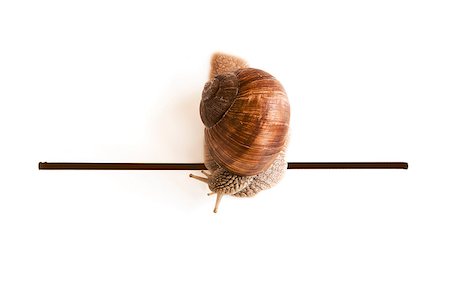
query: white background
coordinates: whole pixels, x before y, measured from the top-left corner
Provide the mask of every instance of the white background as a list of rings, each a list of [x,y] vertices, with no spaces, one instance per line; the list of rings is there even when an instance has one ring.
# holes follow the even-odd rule
[[[218,3],[210,1],[2,1],[0,5],[1,194],[0,205],[0,299],[450,299],[449,117],[450,87],[449,1],[295,1],[246,2],[229,0]],[[219,214],[212,214],[213,200],[204,184],[188,178],[189,171],[37,171],[38,161],[113,162],[202,162],[202,125],[197,111],[201,92],[208,75],[210,54],[219,50],[246,58],[251,65],[274,74],[284,85],[291,100],[291,139],[288,161],[408,161],[410,170],[290,170],[280,185],[251,199],[223,198]]]

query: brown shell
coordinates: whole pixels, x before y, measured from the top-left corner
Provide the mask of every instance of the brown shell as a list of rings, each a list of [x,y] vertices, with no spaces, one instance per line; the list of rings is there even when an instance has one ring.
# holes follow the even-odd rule
[[[244,68],[231,73],[236,76],[238,84],[238,91],[234,99],[229,99],[230,89],[225,89],[227,97],[223,97],[219,94],[207,97],[209,101],[202,100],[200,112],[205,124],[205,143],[210,155],[218,165],[237,175],[246,176],[256,175],[268,169],[279,153],[283,150],[287,140],[289,126],[290,110],[288,99],[283,87],[273,76],[261,70],[250,68]],[[210,99],[218,99],[223,102],[218,110],[214,110],[214,102]],[[212,118],[206,115],[213,110],[216,115]],[[227,74],[228,84],[232,81]],[[217,75],[214,80],[218,79],[221,75]],[[228,98],[228,102],[223,100]],[[216,91],[221,90],[217,87]]]
[[[237,76],[233,73],[228,73],[224,74],[218,75],[205,84],[202,95],[202,99],[200,105],[200,113],[202,121],[206,127],[211,127],[218,122],[234,101],[238,93],[239,85]]]

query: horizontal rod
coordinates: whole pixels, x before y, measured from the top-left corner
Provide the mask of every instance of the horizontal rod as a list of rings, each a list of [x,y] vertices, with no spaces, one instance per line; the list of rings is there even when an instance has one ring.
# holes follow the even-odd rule
[[[63,162],[39,162],[39,170],[47,170],[51,169],[56,170],[206,170],[204,163],[85,163]],[[288,162],[288,169],[408,169],[408,163],[404,162]]]

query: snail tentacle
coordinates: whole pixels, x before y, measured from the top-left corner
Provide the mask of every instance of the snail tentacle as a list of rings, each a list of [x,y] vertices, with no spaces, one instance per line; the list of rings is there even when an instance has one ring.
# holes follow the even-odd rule
[[[206,178],[192,174],[189,174],[189,177],[193,178],[206,183],[208,184],[208,178]]]
[[[222,193],[218,193],[217,196],[215,206],[213,212],[216,213],[217,213],[219,205],[223,195]]]

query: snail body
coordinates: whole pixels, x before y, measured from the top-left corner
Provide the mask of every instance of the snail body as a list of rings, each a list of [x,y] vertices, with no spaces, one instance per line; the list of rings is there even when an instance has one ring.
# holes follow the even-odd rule
[[[207,183],[213,194],[217,194],[215,213],[223,195],[229,195],[239,197],[250,197],[255,195],[260,191],[270,188],[280,181],[287,167],[284,156],[288,138],[290,111],[290,107],[286,93],[280,82],[267,72],[261,70],[248,67],[245,61],[235,57],[221,54],[217,54],[212,57],[210,81],[205,84],[200,105],[200,115],[205,128],[204,154],[205,164],[209,172],[203,172],[207,177],[191,176]]]

